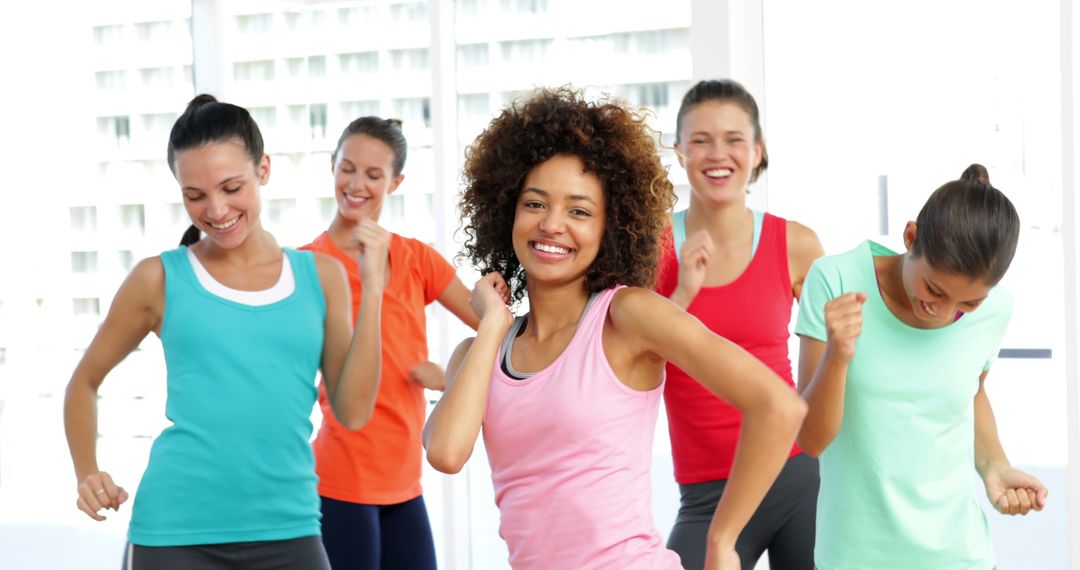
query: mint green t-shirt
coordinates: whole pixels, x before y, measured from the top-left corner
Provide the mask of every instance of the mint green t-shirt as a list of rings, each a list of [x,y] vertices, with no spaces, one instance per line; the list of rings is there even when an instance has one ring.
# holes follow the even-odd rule
[[[814,263],[803,286],[796,334],[826,342],[824,307],[829,300],[848,292],[866,292],[862,330],[847,375],[843,419],[839,433],[819,458],[821,483],[817,514],[815,562],[819,570],[924,570],[990,570],[995,564],[986,519],[976,502],[973,401],[982,371],[988,369],[1002,341],[1012,309],[1011,297],[999,287],[993,288],[985,301],[975,310],[941,329],[918,329],[902,323],[887,309],[878,289],[873,257],[897,254],[869,240],[850,252],[821,258]]]

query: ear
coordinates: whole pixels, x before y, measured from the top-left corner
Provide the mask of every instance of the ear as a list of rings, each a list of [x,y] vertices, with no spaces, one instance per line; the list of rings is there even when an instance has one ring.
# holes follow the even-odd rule
[[[764,139],[760,139],[762,140],[755,141],[754,145],[755,157],[752,166],[750,170],[753,171],[757,169],[760,165],[765,151],[765,143]]]
[[[264,185],[268,183],[270,175],[270,155],[264,154],[259,164],[258,173],[260,185]]]
[[[680,147],[677,141],[673,146],[674,153],[676,154],[679,165],[685,169],[686,167],[687,158]]]
[[[331,154],[330,158],[331,158],[331,172],[333,175],[336,165],[336,152]]]
[[[917,234],[917,224],[913,221],[909,221],[906,225],[903,234],[905,248],[910,251],[913,247]]]
[[[387,196],[393,193],[403,181],[405,176],[402,174],[394,178],[393,179],[391,184],[387,192]]]

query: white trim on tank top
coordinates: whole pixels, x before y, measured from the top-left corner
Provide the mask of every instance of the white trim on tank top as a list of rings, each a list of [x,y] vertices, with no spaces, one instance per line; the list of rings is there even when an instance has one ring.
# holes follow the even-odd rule
[[[189,261],[200,284],[209,292],[224,299],[249,306],[265,306],[283,300],[292,294],[295,289],[295,281],[288,254],[282,253],[282,269],[278,280],[271,288],[258,291],[247,291],[230,288],[220,283],[209,273],[189,247],[186,253]]]

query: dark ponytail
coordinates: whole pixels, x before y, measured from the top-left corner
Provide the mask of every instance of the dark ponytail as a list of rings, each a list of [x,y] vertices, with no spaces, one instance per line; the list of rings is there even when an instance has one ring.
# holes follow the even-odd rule
[[[933,193],[920,212],[916,221],[916,236],[911,252],[916,257],[923,256],[932,267],[949,271],[973,279],[982,279],[990,286],[996,285],[1005,274],[1014,256],[1018,241],[1020,225],[1019,218],[1014,206],[1002,192],[991,185],[987,169],[980,164],[973,164],[964,171],[959,180],[948,182]]]
[[[385,143],[392,151],[394,155],[393,166],[393,176],[399,176],[403,170],[406,161],[407,151],[407,142],[402,132],[402,121],[398,119],[384,119],[372,116],[365,116],[353,120],[343,131],[335,148],[335,156],[339,152],[346,139],[355,135],[365,135]]]
[[[167,150],[167,161],[171,171],[176,174],[175,156],[178,152],[211,143],[231,141],[241,142],[257,168],[264,154],[264,145],[262,136],[258,126],[246,109],[235,105],[220,102],[210,94],[200,94],[191,100],[185,110],[175,122],[170,133]],[[190,245],[198,241],[201,235],[197,227],[193,224],[184,234],[181,240],[181,245]]]

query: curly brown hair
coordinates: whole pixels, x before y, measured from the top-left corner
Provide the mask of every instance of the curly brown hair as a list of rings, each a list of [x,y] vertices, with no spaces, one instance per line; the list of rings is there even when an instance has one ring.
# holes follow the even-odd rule
[[[484,275],[497,270],[508,281],[515,304],[525,295],[525,272],[514,252],[511,238],[517,202],[527,174],[536,166],[561,153],[581,158],[586,171],[596,175],[602,183],[606,214],[605,227],[598,255],[586,273],[585,285],[590,294],[620,284],[650,288],[654,282],[661,248],[660,241],[676,197],[666,169],[659,160],[657,134],[647,126],[645,117],[609,99],[588,103],[579,91],[566,87],[539,90],[525,101],[516,101],[501,113],[467,149],[463,175],[465,189],[459,205],[466,242],[461,256],[470,260]]]

